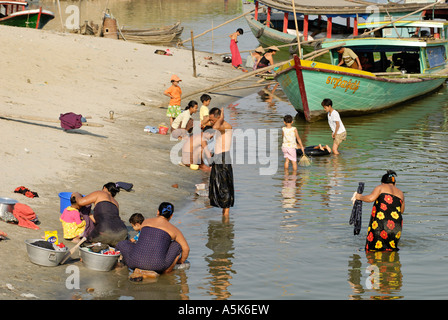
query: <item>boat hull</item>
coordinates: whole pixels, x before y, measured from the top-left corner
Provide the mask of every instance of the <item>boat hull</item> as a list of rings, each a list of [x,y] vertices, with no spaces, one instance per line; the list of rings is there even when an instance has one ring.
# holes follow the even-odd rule
[[[39,20],[39,24],[37,29],[42,29],[48,22],[54,18],[54,14],[47,10],[42,10],[39,18],[39,9],[29,10],[19,11],[0,19],[0,25],[4,25],[20,27],[26,27],[35,29],[38,21]]]
[[[289,55],[297,52],[297,36],[282,32],[275,29],[267,27],[266,25],[254,19],[254,16],[249,14],[245,16],[248,24],[252,32],[262,47],[266,48],[271,46],[275,46],[279,47],[281,54],[285,55]],[[320,48],[320,42],[316,42],[313,44],[303,44],[301,48],[304,55],[312,52]],[[317,62],[318,61],[329,63],[330,61],[329,56],[326,54],[316,58]],[[304,41],[303,37],[300,37],[301,41]],[[291,44],[291,46],[283,46],[288,44]]]
[[[302,75],[303,81],[302,86],[304,90],[299,89],[298,73],[293,60],[279,70],[275,77],[293,106],[297,111],[305,115],[306,120],[315,121],[324,118],[326,114],[321,105],[323,99],[330,98],[338,112],[347,116],[373,113],[385,109],[433,91],[441,86],[446,78],[440,77],[410,78],[402,77],[393,78],[377,77],[368,72],[316,62],[301,60],[302,65],[297,68]],[[307,115],[306,107],[308,107],[309,115]]]

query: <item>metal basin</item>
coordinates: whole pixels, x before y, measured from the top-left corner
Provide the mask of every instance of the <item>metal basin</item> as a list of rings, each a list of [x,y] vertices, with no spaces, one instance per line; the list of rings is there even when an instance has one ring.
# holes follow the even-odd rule
[[[7,212],[12,213],[14,209],[15,204],[19,202],[18,201],[14,199],[10,198],[0,197],[0,218],[6,215]]]
[[[42,241],[42,239],[28,239],[25,240],[28,256],[31,262],[38,265],[51,267],[58,266],[61,261],[64,257],[67,251],[58,251],[44,248],[31,244],[37,241]]]
[[[112,270],[118,259],[120,255],[108,255],[97,253],[92,252],[87,249],[89,248],[80,248],[80,255],[83,263],[87,268],[98,271],[108,271]]]

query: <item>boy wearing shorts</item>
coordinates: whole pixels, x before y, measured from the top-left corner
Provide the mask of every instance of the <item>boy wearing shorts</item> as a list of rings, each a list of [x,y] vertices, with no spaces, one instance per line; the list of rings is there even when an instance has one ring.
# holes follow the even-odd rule
[[[345,140],[347,135],[345,127],[341,120],[339,113],[333,109],[332,104],[332,100],[327,98],[323,100],[321,104],[327,113],[328,122],[332,132],[333,143],[332,150],[334,154],[339,154],[338,149],[339,145]]]
[[[181,111],[181,99],[182,91],[178,83],[182,80],[176,75],[172,75],[171,80],[171,85],[166,91],[165,89],[164,95],[170,97],[170,100],[168,108],[166,115],[170,118],[170,126],[171,128],[173,122],[176,117],[180,115]]]

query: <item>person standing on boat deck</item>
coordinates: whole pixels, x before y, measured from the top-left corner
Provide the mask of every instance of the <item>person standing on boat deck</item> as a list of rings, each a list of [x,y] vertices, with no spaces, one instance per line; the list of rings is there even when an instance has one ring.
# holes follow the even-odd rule
[[[271,46],[271,47],[266,48],[266,51],[261,58],[258,63],[256,68],[258,69],[266,67],[274,64],[273,57],[279,49],[275,46]]]
[[[382,175],[381,184],[374,188],[371,194],[367,195],[363,195],[356,192],[351,200],[358,200],[366,202],[374,202],[366,238],[366,251],[395,251],[399,250],[397,246],[401,236],[403,220],[402,218],[405,208],[404,195],[402,191],[396,187],[396,178],[397,174],[392,170],[387,170],[386,174]]]
[[[215,131],[215,150],[212,162],[209,185],[209,193],[210,205],[222,208],[222,213],[224,218],[228,218],[230,207],[233,207],[234,203],[234,193],[233,170],[231,162],[230,152],[233,132],[232,126],[228,122],[224,121],[224,109],[219,109],[215,107],[210,110],[209,117]]]
[[[239,28],[235,32],[228,36],[231,38],[230,45],[230,49],[232,57],[232,66],[236,69],[242,69],[242,60],[238,47],[237,43],[238,43],[237,37],[241,35],[244,33],[243,29]]]
[[[338,66],[340,66],[344,64],[348,67],[350,68],[362,70],[362,66],[360,62],[359,58],[351,49],[342,47],[338,47],[336,50],[338,53],[342,55],[341,61],[339,62]]]
[[[321,104],[327,113],[328,122],[330,127],[332,131],[333,144],[332,149],[334,154],[339,154],[338,149],[339,145],[345,140],[347,135],[345,127],[340,117],[339,113],[335,110],[333,108],[331,99],[324,99]]]

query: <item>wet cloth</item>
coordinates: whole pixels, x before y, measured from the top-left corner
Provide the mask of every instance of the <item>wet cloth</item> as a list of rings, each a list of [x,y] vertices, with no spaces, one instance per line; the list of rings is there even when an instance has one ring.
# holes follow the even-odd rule
[[[386,193],[381,193],[374,203],[367,233],[366,244],[365,251],[394,251],[399,250],[397,246],[401,235],[403,219],[401,209],[402,201],[399,197]]]
[[[73,113],[74,112],[69,112],[71,113],[60,114],[59,120],[61,121],[61,127],[66,130],[77,129],[81,127],[82,125],[82,115]]]
[[[27,188],[23,186],[19,186],[21,187],[17,187],[14,191],[14,193],[19,193],[24,195],[30,198],[32,198],[39,197],[37,192],[32,191]]]
[[[231,163],[230,154],[226,152],[227,153],[215,154],[213,158],[213,162],[211,168],[209,186],[209,193],[210,205],[215,206],[213,207],[228,208],[233,207],[234,203],[234,192],[233,169]]]
[[[119,210],[117,206],[111,202],[107,201],[101,201],[95,205],[94,212],[93,216],[95,220],[95,227],[89,235],[88,240],[90,242],[100,242],[114,247],[118,242],[127,238],[127,230],[126,226],[119,216]]]
[[[14,217],[18,220],[18,225],[22,227],[38,230],[39,228],[36,224],[40,223],[35,213],[32,209],[32,208],[24,204],[20,203],[16,203],[14,206],[13,213]]]
[[[230,44],[230,48],[232,59],[232,66],[237,67],[241,65],[242,64],[242,60],[238,47],[237,42],[233,39],[232,38]]]
[[[182,250],[180,244],[177,242],[172,240],[170,235],[166,231],[156,228],[147,226],[142,228],[137,242],[133,244],[130,240],[121,241],[117,244],[116,249],[119,250],[123,258],[123,263],[131,269],[139,268],[145,270],[151,270],[160,273],[162,273],[172,265],[177,256],[181,254]]]
[[[360,233],[362,222],[362,201],[360,200],[355,200],[353,206],[351,216],[349,222],[350,225],[354,224],[354,235],[358,235]],[[357,193],[362,194],[364,190],[364,185],[366,185],[362,182],[359,182]]]

